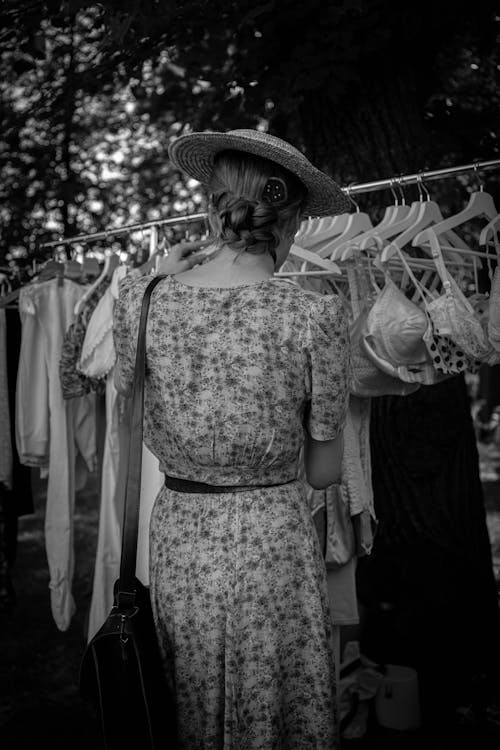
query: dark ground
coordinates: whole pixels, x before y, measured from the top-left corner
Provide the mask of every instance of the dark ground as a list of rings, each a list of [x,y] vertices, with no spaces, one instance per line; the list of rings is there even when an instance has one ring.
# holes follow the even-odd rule
[[[76,571],[74,589],[77,611],[68,630],[64,634],[58,631],[51,617],[48,588],[48,576],[43,537],[44,495],[45,483],[37,481],[35,488],[35,515],[20,519],[18,556],[12,580],[18,597],[14,614],[0,616],[0,749],[5,750],[28,750],[34,747],[53,750],[102,749],[99,726],[80,699],[77,686],[79,662],[85,644],[84,635],[92,583],[92,563],[95,553],[98,513],[95,476],[85,490],[78,494],[76,507],[75,526]],[[346,742],[346,749],[353,750],[442,750],[461,747],[476,750],[491,750],[500,748],[500,724],[486,720],[478,724],[477,719],[468,718],[451,727],[444,740],[418,734],[395,735],[373,728],[370,741]],[[498,480],[484,483],[489,526],[492,535],[496,565],[500,564],[500,484]],[[490,470],[489,479],[495,479]]]

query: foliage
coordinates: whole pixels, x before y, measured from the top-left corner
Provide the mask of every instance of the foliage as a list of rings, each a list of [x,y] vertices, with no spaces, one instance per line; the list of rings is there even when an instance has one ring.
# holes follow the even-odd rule
[[[101,55],[106,39],[96,23],[97,13],[93,9],[62,19],[43,19],[36,34],[16,32],[18,46],[4,44],[1,57],[2,75],[0,86],[2,105],[2,127],[0,135],[1,246],[17,254],[27,247],[33,252],[35,241],[43,240],[45,233],[68,235],[164,217],[176,211],[180,213],[195,210],[201,198],[199,191],[188,190],[165,158],[169,139],[180,127],[170,109],[158,114],[152,122],[148,97],[156,87],[157,77],[151,64],[144,64],[141,76],[145,102],[138,101],[124,77],[104,78],[101,82],[86,75]]]
[[[324,168],[335,169],[340,180],[369,179],[407,169],[491,157],[498,153],[498,52],[494,45],[499,26],[491,0],[470,4],[441,0],[402,3],[397,0],[280,0],[182,0],[176,3],[165,0],[108,0],[104,2],[5,0],[0,11],[2,128],[0,134],[2,248],[29,244],[49,233],[73,234],[194,209],[201,198],[194,185],[187,185],[166,161],[169,140],[184,129],[262,127],[291,139]]]

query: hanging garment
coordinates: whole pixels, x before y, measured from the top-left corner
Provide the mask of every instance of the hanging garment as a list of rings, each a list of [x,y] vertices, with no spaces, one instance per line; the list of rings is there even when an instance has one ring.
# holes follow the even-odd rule
[[[117,402],[118,394],[114,385],[113,375],[111,371],[106,378],[106,429],[101,478],[98,535],[88,629],[88,640],[92,638],[105,621],[113,603],[113,586],[119,575],[121,547],[121,524],[123,507],[116,493],[119,465],[119,407]]]
[[[371,475],[370,430],[370,415],[371,403],[369,399],[357,398],[351,394],[344,432],[344,450],[342,464],[342,477],[341,490],[346,500],[354,525],[356,533],[357,545],[356,553],[358,557],[366,554],[370,554],[373,542],[373,530],[376,522]]]
[[[441,318],[447,318],[450,329],[450,338],[474,361],[496,364],[500,361],[483,327],[480,317],[453,277],[446,268],[437,238],[432,243],[434,259],[443,285],[444,293],[431,303],[437,307]]]
[[[114,305],[118,292],[118,279],[127,274],[125,269],[117,269],[109,286],[96,305],[94,311],[89,320],[81,349],[81,355],[77,367],[83,378],[87,380],[105,380],[106,427],[101,476],[99,521],[97,546],[88,630],[88,640],[92,638],[104,622],[110,611],[113,601],[113,586],[118,577],[121,551],[121,520],[123,512],[122,499],[116,493],[119,467],[119,439],[120,415],[123,411],[114,382],[113,369],[116,357],[112,334]]]
[[[480,366],[481,362],[468,354],[463,346],[460,323],[454,326],[449,313],[453,305],[453,296],[451,292],[451,278],[444,266],[444,261],[437,265],[446,292],[440,295],[436,292],[432,292],[418,280],[412,270],[404,254],[395,243],[396,251],[406,271],[423,303],[428,319],[428,325],[422,338],[427,348],[435,370],[446,375],[453,375],[462,373],[466,371],[477,372]],[[481,323],[473,315],[475,324],[477,322],[483,336]],[[472,327],[468,333],[468,340],[473,337]]]
[[[303,467],[298,473],[306,488],[306,495],[313,518],[317,524],[317,517],[323,518],[323,522],[319,521],[320,540],[323,539],[322,546],[323,557],[327,570],[340,568],[351,560],[356,554],[356,543],[352,521],[346,497],[341,485],[334,484],[324,489],[317,490],[309,486],[305,477],[305,471]],[[335,608],[336,603],[331,601],[330,606],[332,612]]]
[[[299,477],[305,484],[309,503],[313,517],[320,511],[324,511],[325,525],[324,559],[327,569],[336,569],[344,565],[354,557],[370,554],[372,548],[374,528],[376,523],[371,480],[370,435],[370,399],[358,398],[351,395],[343,433],[344,447],[340,483],[321,490],[316,490],[308,485],[302,461],[299,465]]]
[[[489,340],[491,344],[497,352],[500,352],[500,265],[495,270],[491,285],[488,321],[487,330]]]
[[[470,697],[471,682],[483,673],[491,674],[492,685],[498,674],[498,609],[475,437],[470,411],[470,401],[463,377],[455,377],[405,398],[389,397],[372,400],[371,431],[372,473],[378,528],[372,555],[358,561],[359,594],[366,614],[363,641],[363,654],[382,663],[401,663],[415,666],[428,711],[432,717],[443,711],[443,697],[457,707]],[[462,648],[465,642],[475,643],[474,648]],[[440,664],[439,677],[436,681],[436,664]],[[383,610],[382,602],[391,605]]]
[[[6,314],[4,309],[0,309],[0,482],[8,489],[12,489],[13,481],[13,461],[11,437],[11,425],[9,404],[8,383],[7,358],[7,333]]]
[[[12,512],[10,492],[13,485],[13,463],[7,373],[7,335],[5,310],[0,308],[0,613],[11,611],[15,601],[15,597],[9,570],[12,563],[11,554],[11,541],[12,531],[17,537],[17,517],[12,517]]]
[[[74,602],[71,592],[74,564],[73,537],[73,519],[76,483],[82,484],[87,470],[95,469],[95,399],[93,395],[67,403],[63,400],[58,372],[63,336],[73,318],[75,304],[84,292],[84,288],[69,280],[52,279],[22,288],[19,298],[19,308],[23,326],[16,398],[16,431],[17,445],[21,461],[27,465],[48,467],[48,482],[45,521],[45,541],[50,575],[51,609],[59,630],[67,630],[74,610]]]
[[[362,346],[367,356],[384,372],[405,382],[429,385],[439,381],[443,376],[437,372],[423,340],[428,324],[427,316],[423,310],[406,297],[390,277],[386,275],[386,282],[367,315],[362,336]]]
[[[17,549],[17,539],[18,517],[29,514],[34,512],[31,482],[31,469],[20,462],[16,445],[15,420],[11,418],[10,433],[12,460],[12,489],[3,491],[3,507],[5,523],[5,538],[7,562],[9,566],[13,566],[15,561]],[[16,386],[22,335],[21,322],[19,312],[17,308],[6,308],[7,347],[7,369],[9,413],[12,417],[16,411]]]
[[[329,614],[324,564],[302,485],[296,478],[306,402],[311,399],[307,422],[308,431],[317,440],[333,439],[342,428],[346,409],[349,369],[347,324],[336,299],[321,297],[273,279],[229,289],[190,287],[169,276],[154,290],[148,323],[145,410],[145,440],[169,475],[215,484],[256,486],[236,493],[195,495],[162,488],[154,506],[151,521],[151,589],[153,609],[168,676],[175,675],[179,735],[185,747],[301,747],[314,745],[319,750],[331,750],[337,745],[332,627]],[[114,314],[120,388],[128,393],[132,382],[138,316],[147,277],[131,283],[125,278]]]
[[[352,364],[352,374],[350,386],[350,393],[356,396],[367,398],[385,395],[405,395],[415,392],[420,387],[420,383],[408,383],[399,378],[393,367],[391,372],[386,372],[386,368],[377,365],[374,361],[374,357],[369,356],[363,339],[366,334],[366,322],[369,310],[362,310],[350,327],[351,356]]]
[[[92,391],[103,392],[103,381],[99,379],[92,379],[84,376],[78,369],[82,347],[88,322],[98,303],[107,289],[108,284],[103,280],[92,294],[69,327],[65,334],[62,346],[59,367],[59,373],[63,398],[69,399],[84,395]]]
[[[355,625],[359,623],[359,612],[356,585],[356,578],[357,558],[355,555],[344,565],[334,569],[327,570],[327,586],[330,604],[330,609],[333,625],[338,626]]]
[[[88,630],[89,641],[104,622],[113,604],[113,586],[119,575],[123,508],[123,499],[118,491],[120,433],[120,424],[125,407],[122,396],[117,392],[114,382],[114,369],[116,355],[113,338],[113,313],[120,280],[127,275],[127,267],[120,267],[115,270],[109,287],[101,298],[88,322],[78,367],[83,376],[90,379],[105,379],[106,419],[100,500],[98,536]],[[158,461],[144,445],[143,454],[136,575],[145,586],[149,584],[149,522],[153,504],[165,477],[159,470]],[[132,277],[137,275],[130,271]]]

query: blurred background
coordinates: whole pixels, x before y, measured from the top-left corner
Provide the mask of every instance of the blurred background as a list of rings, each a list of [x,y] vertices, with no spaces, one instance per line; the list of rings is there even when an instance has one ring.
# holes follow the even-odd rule
[[[33,263],[52,256],[40,245],[47,241],[203,210],[204,198],[198,182],[187,180],[167,162],[167,148],[172,139],[189,130],[253,127],[268,131],[297,144],[313,162],[344,185],[500,157],[500,10],[489,0],[468,3],[449,0],[336,0],[286,0],[116,1],[3,0],[0,10],[0,266],[29,276]],[[91,590],[98,518],[98,476],[77,495],[75,522],[76,568],[74,590],[78,610],[68,631],[60,633],[51,619],[43,531],[45,480],[31,475],[35,512],[18,517],[17,549],[11,552],[10,573],[15,594],[0,616],[0,745],[5,749],[37,746],[55,749],[101,747],[97,724],[78,699],[77,679]],[[429,629],[416,629],[413,609],[406,609],[396,621],[380,614],[371,594],[382,577],[390,590],[407,584],[390,579],[402,558],[388,561],[383,543],[359,582],[371,626],[364,644],[375,659],[385,659],[391,637],[407,645],[421,637],[418,654],[425,662],[432,716],[440,714],[439,700],[468,663],[466,685],[446,708],[455,717],[441,732],[406,741],[403,747],[499,747],[495,712],[498,633],[493,616],[473,612],[465,628],[461,615],[470,608],[470,581],[463,582],[450,562],[448,611],[454,632],[450,643],[436,623],[441,616],[438,606],[423,613]],[[498,606],[491,586],[500,587],[500,371],[497,365],[467,379],[475,444],[470,460],[479,466],[482,489],[475,496],[481,513],[485,507],[496,578],[484,583],[489,613]],[[461,208],[481,180],[500,206],[500,170],[477,175],[467,174],[427,185],[445,215]],[[442,390],[443,411],[426,424],[431,433],[462,428],[453,424],[454,393]],[[386,191],[359,196],[359,205],[377,218],[393,198]],[[115,240],[125,257],[145,253],[148,241],[138,233]],[[102,259],[110,243],[106,240],[72,250]],[[377,737],[364,747],[397,747],[398,739]],[[413,600],[415,610],[433,606],[424,595]],[[408,202],[418,197],[416,189],[403,189]],[[459,561],[465,549],[460,541],[453,553]],[[379,500],[379,514],[387,510],[390,528],[390,510]],[[443,541],[444,556],[453,559]],[[417,547],[416,555],[430,552]]]

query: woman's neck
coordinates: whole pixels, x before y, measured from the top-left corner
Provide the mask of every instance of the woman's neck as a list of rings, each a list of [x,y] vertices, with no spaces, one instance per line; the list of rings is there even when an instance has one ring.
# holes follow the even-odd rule
[[[176,275],[179,280],[195,286],[229,287],[259,282],[271,278],[274,272],[274,263],[269,253],[256,254],[234,251],[224,246],[215,250],[213,254],[203,264]],[[207,253],[212,250],[212,245],[206,249]]]

